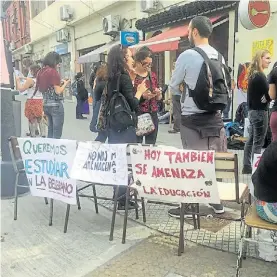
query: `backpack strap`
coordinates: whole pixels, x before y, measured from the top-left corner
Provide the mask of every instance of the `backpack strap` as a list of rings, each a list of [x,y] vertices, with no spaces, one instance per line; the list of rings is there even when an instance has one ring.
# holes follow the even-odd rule
[[[194,50],[200,54],[204,60],[205,65],[206,63],[207,71],[207,76],[209,80],[209,87],[210,85],[209,94],[211,97],[213,90],[213,83],[212,76],[209,65],[210,58],[209,58],[204,50],[198,47],[194,47],[193,50]],[[220,57],[221,56],[221,64],[222,62],[222,56],[218,53],[218,60]],[[200,77],[199,75],[198,78]]]

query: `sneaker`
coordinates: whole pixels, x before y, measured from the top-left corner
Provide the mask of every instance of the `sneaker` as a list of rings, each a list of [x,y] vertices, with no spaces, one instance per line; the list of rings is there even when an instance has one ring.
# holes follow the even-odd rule
[[[246,174],[244,175],[248,174],[252,174],[252,170],[251,166],[244,166],[242,170],[242,174]]]
[[[214,211],[215,214],[223,214],[225,212],[224,207],[222,204],[209,204],[209,208],[210,206]]]
[[[169,210],[168,213],[169,216],[176,218],[180,218],[180,207],[176,208],[174,208]],[[191,210],[191,208],[186,208],[184,216],[184,218],[192,218],[192,214],[189,214],[189,213]]]
[[[179,134],[180,132],[180,131],[173,129],[171,130],[169,130],[168,133],[171,134]]]

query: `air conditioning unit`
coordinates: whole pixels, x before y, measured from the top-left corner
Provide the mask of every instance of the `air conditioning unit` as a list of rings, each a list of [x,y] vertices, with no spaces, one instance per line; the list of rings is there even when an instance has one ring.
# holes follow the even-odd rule
[[[10,51],[14,51],[16,48],[16,46],[14,42],[12,40],[10,43],[9,49]]]
[[[69,42],[70,40],[70,34],[68,29],[62,29],[56,32],[56,41],[59,42],[66,43],[64,42]]]
[[[73,12],[72,8],[68,5],[63,5],[65,6],[60,7],[60,20],[63,21],[71,21],[73,18]]]
[[[102,22],[103,30],[103,34],[108,35],[113,35],[111,36],[117,35],[120,30],[120,16],[117,16],[109,15],[105,17],[104,17]]]
[[[150,13],[151,13],[157,10],[158,5],[158,1],[156,0],[141,0],[140,3],[140,8],[141,12]]]
[[[24,46],[24,50],[25,54],[32,54],[33,50],[33,46],[29,44],[28,44]]]

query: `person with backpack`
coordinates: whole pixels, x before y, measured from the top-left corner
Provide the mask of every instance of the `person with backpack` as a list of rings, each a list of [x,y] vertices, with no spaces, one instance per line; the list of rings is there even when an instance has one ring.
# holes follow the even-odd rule
[[[80,72],[76,74],[75,79],[74,85],[75,89],[76,99],[77,97],[76,114],[76,119],[88,119],[82,115],[84,102],[88,100],[88,92],[85,87],[85,85],[83,79],[83,74]]]
[[[136,113],[139,107],[139,102],[143,94],[147,89],[144,81],[137,87],[136,94],[130,77],[129,72],[133,72],[133,63],[134,63],[130,49],[124,47],[120,45],[116,45],[111,48],[108,54],[107,63],[107,75],[108,79],[106,88],[107,98],[107,106],[106,110],[107,124],[108,143],[112,144],[129,143],[137,143],[136,130]],[[126,186],[121,186],[119,190],[119,195],[118,210],[125,210],[125,202]],[[136,205],[132,202],[130,202],[129,208],[134,209]],[[102,100],[105,95],[103,91]]]
[[[151,71],[152,63],[152,53],[150,49],[146,47],[143,47],[136,52],[134,57],[135,63],[135,71],[136,73],[134,81],[134,85],[135,91],[137,88],[144,80],[147,87],[147,91],[142,95],[139,106],[138,116],[145,114],[150,115],[148,120],[152,120],[152,125],[153,127],[149,133],[147,132],[142,135],[137,135],[137,142],[142,143],[145,137],[145,144],[155,144],[156,142],[158,132],[159,122],[157,113],[158,111],[158,101],[162,99],[162,94],[158,87],[158,83],[157,76],[155,72]]]
[[[172,91],[180,94],[180,84],[184,83],[184,91],[181,95],[181,110],[182,110],[180,131],[182,142],[184,149],[203,150],[214,150],[220,152],[227,152],[227,142],[221,112],[226,107],[230,89],[227,84],[231,83],[231,78],[227,67],[221,54],[209,44],[209,38],[213,29],[211,21],[206,16],[196,16],[191,21],[189,25],[188,36],[192,48],[185,51],[178,57],[170,83],[170,87]],[[224,213],[224,208],[222,204],[210,204],[216,214]],[[180,208],[169,210],[169,215],[173,217],[180,217]]]
[[[271,72],[269,76],[269,94],[270,98],[274,101],[274,103],[271,109],[270,122],[270,127],[272,134],[272,141],[276,141],[277,139],[277,63],[276,61]]]
[[[249,68],[248,77],[247,103],[248,105],[248,116],[250,124],[249,127],[249,136],[244,148],[244,154],[242,174],[252,174],[252,168],[251,164],[253,159],[254,154],[260,154],[266,138],[268,126],[269,116],[268,111],[270,99],[268,92],[269,91],[269,87],[267,79],[264,73],[264,70],[269,67],[271,61],[270,52],[267,50],[259,50],[254,56]]]

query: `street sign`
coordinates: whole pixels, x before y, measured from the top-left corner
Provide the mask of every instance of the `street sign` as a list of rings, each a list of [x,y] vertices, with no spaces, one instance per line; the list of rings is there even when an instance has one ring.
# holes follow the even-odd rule
[[[265,0],[261,1],[241,0],[239,6],[239,18],[242,25],[247,29],[251,30],[257,28],[261,28],[265,26],[268,22],[270,18],[270,5],[269,1]]]
[[[121,45],[125,46],[129,46],[134,45],[139,43],[139,33],[137,32],[131,32],[125,31],[121,31],[120,34],[120,41]]]

